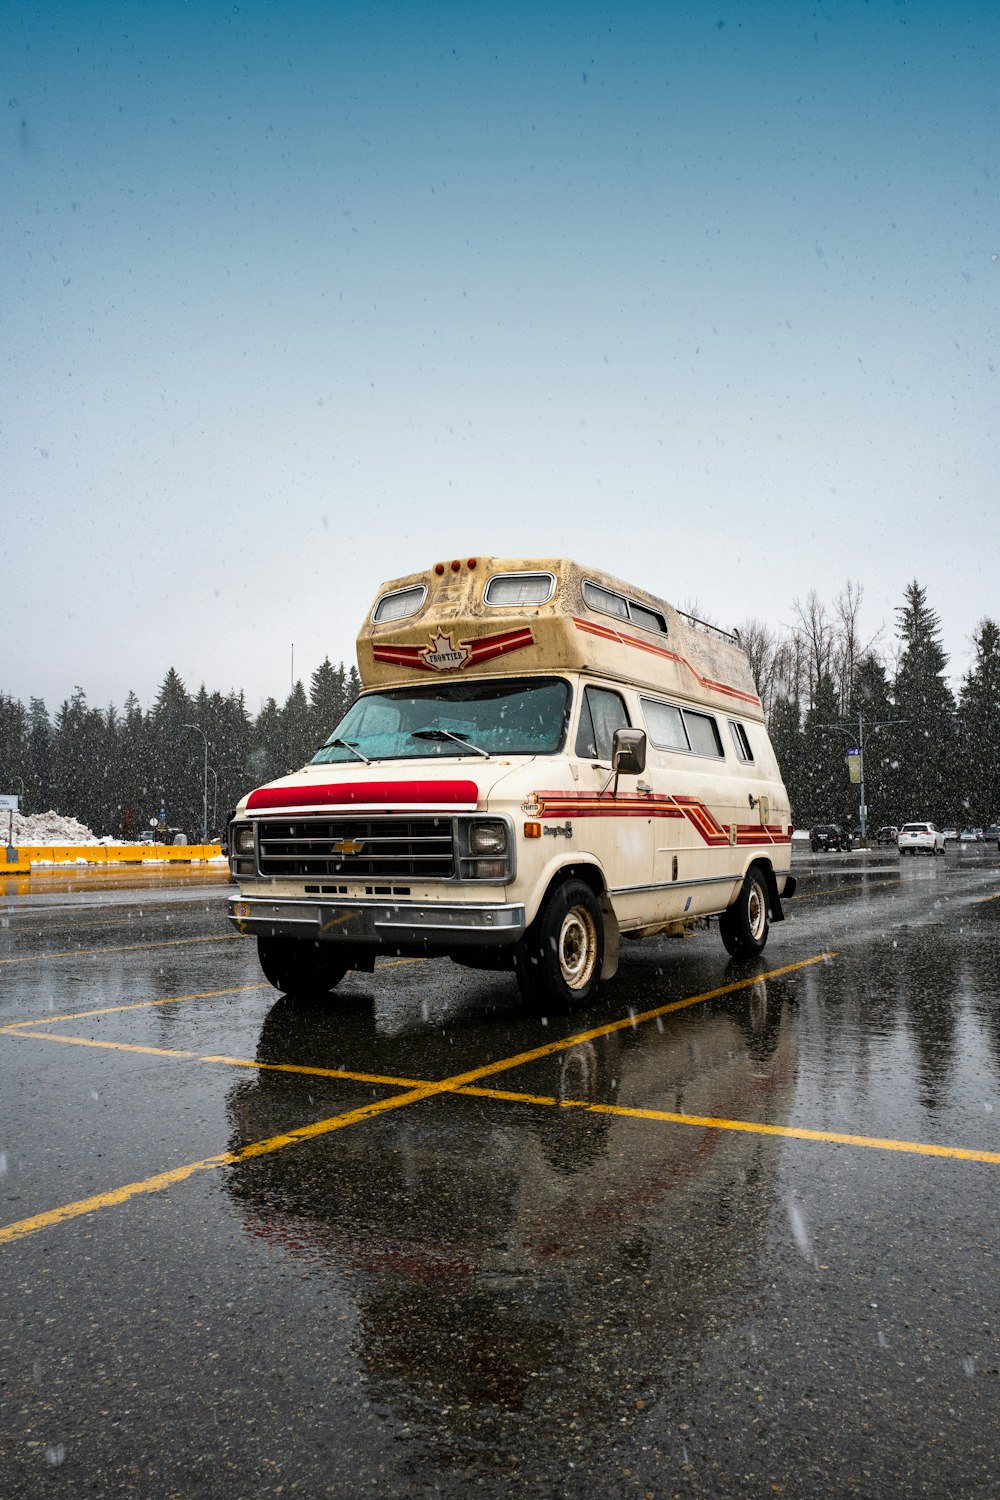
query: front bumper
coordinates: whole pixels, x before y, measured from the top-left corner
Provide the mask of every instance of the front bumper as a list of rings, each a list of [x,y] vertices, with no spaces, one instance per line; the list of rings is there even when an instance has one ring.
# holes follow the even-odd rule
[[[240,897],[229,901],[228,917],[241,933],[302,938],[379,950],[398,951],[401,947],[446,953],[459,948],[499,947],[515,943],[525,931],[525,909],[521,904],[409,903],[402,901],[334,901],[276,898]]]

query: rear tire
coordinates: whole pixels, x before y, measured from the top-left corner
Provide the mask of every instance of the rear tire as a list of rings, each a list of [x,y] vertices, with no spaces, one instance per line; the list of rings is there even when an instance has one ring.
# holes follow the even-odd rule
[[[587,1003],[596,989],[604,960],[604,924],[598,900],[591,888],[582,880],[571,878],[551,891],[538,915],[515,949],[515,971],[521,995],[533,1007],[554,1006],[559,1009],[572,1009]]]
[[[331,945],[310,940],[260,935],[258,939],[258,957],[261,968],[269,983],[277,989],[288,994],[319,995],[326,994],[337,986],[347,973],[349,965]]]
[[[769,901],[766,881],[760,869],[753,866],[748,872],[735,902],[719,918],[720,935],[727,952],[733,957],[740,958],[758,956],[766,945],[769,929]]]

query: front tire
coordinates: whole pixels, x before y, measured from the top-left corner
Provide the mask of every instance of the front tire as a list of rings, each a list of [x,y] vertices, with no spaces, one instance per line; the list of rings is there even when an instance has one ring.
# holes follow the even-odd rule
[[[587,1003],[597,987],[604,959],[604,924],[598,900],[589,885],[578,879],[569,879],[551,891],[541,910],[515,951],[515,971],[521,995],[533,1007],[553,1004],[559,1009],[572,1009]]]
[[[740,958],[758,956],[766,945],[769,929],[769,902],[766,881],[759,868],[754,867],[749,870],[735,902],[719,918],[720,935],[727,952],[733,957]]]
[[[330,945],[305,939],[260,935],[258,939],[258,957],[261,969],[271,985],[288,994],[323,995],[335,988],[347,973],[349,966]]]

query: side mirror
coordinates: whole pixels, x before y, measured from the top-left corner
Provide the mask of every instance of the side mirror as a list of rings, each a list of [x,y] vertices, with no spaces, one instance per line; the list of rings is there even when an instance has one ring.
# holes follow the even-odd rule
[[[645,770],[647,741],[645,730],[631,728],[619,728],[613,733],[612,766],[614,774],[639,775]]]

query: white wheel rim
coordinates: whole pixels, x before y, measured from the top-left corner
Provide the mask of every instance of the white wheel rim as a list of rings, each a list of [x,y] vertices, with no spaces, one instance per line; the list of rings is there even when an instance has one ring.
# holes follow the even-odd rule
[[[585,987],[592,978],[596,962],[597,943],[596,926],[590,913],[584,907],[573,907],[564,916],[558,939],[558,958],[561,977],[568,987],[575,990]]]
[[[763,890],[755,880],[751,885],[748,902],[748,925],[754,940],[759,941],[763,935],[766,923],[766,906]]]

